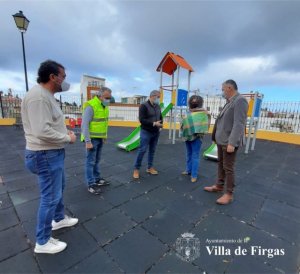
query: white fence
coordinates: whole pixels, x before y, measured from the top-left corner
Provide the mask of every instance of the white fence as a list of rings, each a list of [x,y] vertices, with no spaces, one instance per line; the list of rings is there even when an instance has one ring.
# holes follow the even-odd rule
[[[263,101],[261,114],[259,118],[259,129],[292,133],[300,133],[300,102],[267,102]],[[6,95],[0,94],[0,118],[15,118],[20,117],[20,112],[21,102],[24,95]],[[138,121],[138,117],[139,105],[112,104],[109,106],[110,110],[110,120],[131,121]],[[66,118],[77,118],[82,116],[82,112],[80,104],[77,97],[69,97],[65,95],[57,100]],[[212,124],[214,123],[215,119],[225,103],[224,99],[220,97],[209,97],[204,96],[204,107],[212,114]],[[178,119],[186,113],[186,108],[178,112]],[[164,119],[168,121],[169,115]]]

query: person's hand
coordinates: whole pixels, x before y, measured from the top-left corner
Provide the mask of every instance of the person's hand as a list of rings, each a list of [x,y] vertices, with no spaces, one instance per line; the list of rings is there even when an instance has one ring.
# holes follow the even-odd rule
[[[153,123],[153,127],[154,126],[161,128],[163,126],[161,122],[162,121],[157,121]]]
[[[103,144],[106,144],[107,142],[107,138],[103,138],[102,140]]]
[[[229,153],[233,153],[235,149],[235,147],[229,144],[227,146],[227,152]]]
[[[72,144],[76,142],[76,136],[73,131],[68,131],[68,135],[69,135],[71,139],[70,144]]]
[[[93,148],[93,144],[91,143],[86,143],[86,149],[88,149],[88,150]]]

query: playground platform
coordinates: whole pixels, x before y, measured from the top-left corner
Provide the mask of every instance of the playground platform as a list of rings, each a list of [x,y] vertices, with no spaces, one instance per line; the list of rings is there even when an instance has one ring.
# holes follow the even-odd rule
[[[132,128],[110,127],[109,132],[109,140],[103,149],[101,165],[103,176],[111,182],[110,186],[104,187],[102,195],[94,196],[87,192],[84,182],[84,161],[85,153],[83,144],[78,141],[73,145],[67,145],[65,165],[67,182],[65,192],[66,213],[79,218],[79,224],[74,227],[57,231],[53,236],[69,243],[67,249],[61,253],[54,255],[36,254],[32,251],[35,243],[34,237],[39,196],[36,178],[25,169],[23,156],[25,142],[22,129],[13,127],[1,126],[0,134],[0,273],[231,273],[300,273],[300,146],[269,141],[257,140],[255,151],[246,155],[240,150],[238,154],[235,201],[227,206],[219,206],[214,202],[220,195],[204,192],[202,187],[214,183],[216,172],[216,162],[202,159],[200,163],[200,174],[198,182],[193,184],[188,178],[179,174],[184,170],[185,148],[183,141],[177,140],[175,145],[171,146],[166,129],[162,132],[155,159],[155,166],[160,172],[158,176],[151,176],[145,173],[145,164],[141,171],[141,179],[137,181],[132,180],[132,170],[137,151],[126,152],[117,148],[115,144],[131,132]],[[186,261],[178,255],[179,240],[187,231],[200,241],[200,245],[191,245],[199,251],[197,258]],[[202,153],[210,144],[210,135],[204,138]]]

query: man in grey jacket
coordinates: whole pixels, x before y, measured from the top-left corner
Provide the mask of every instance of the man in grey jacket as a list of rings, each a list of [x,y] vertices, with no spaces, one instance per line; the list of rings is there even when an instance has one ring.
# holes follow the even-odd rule
[[[238,148],[242,143],[244,136],[246,122],[247,118],[248,104],[247,100],[243,96],[238,93],[238,88],[236,82],[232,80],[228,80],[223,83],[222,88],[223,94],[227,101],[227,102],[221,111],[215,123],[212,135],[212,140],[217,144],[218,152],[218,176],[217,183],[212,186],[205,187],[204,190],[210,192],[223,192],[225,184],[226,186],[226,190],[222,197],[215,201],[219,204],[224,205],[231,203],[233,199],[233,192],[235,184],[234,165]]]

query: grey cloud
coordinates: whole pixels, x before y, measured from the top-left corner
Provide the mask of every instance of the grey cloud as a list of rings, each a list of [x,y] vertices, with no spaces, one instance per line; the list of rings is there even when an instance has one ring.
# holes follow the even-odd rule
[[[276,67],[286,71],[296,72],[300,72],[300,49],[299,45],[295,47],[293,46],[289,47],[284,50],[277,53],[276,56],[277,63]]]
[[[159,77],[155,69],[166,52],[172,51],[181,55],[198,71],[203,71],[212,62],[238,57],[273,56],[277,63],[275,71],[299,71],[299,58],[300,38],[298,34],[300,27],[299,13],[300,1],[161,1],[1,1],[0,18],[4,23],[0,31],[0,69],[23,71],[21,39],[11,15],[21,9],[31,22],[24,36],[26,49],[28,70],[35,74],[40,61],[50,58],[56,60],[66,66],[68,76],[72,82],[79,82],[82,74],[110,76],[118,79],[127,90],[139,84],[141,89],[149,90],[146,86],[152,85],[154,89],[159,83]],[[144,82],[137,83],[133,77],[142,77],[148,75]]]
[[[183,54],[188,60],[192,60],[196,65],[204,66],[211,61],[233,57],[267,55],[283,50],[291,44],[300,44],[300,37],[297,32],[300,28],[299,14],[300,6],[300,1],[254,1],[250,2],[242,1],[217,1],[213,2],[203,1],[152,1],[140,3],[132,2],[124,2],[122,9],[126,10],[127,16],[131,18],[123,27],[132,45],[137,44],[140,48],[131,48],[140,59],[146,59],[147,64],[153,64],[154,53],[163,53],[169,50]],[[152,49],[145,55],[146,50]]]

